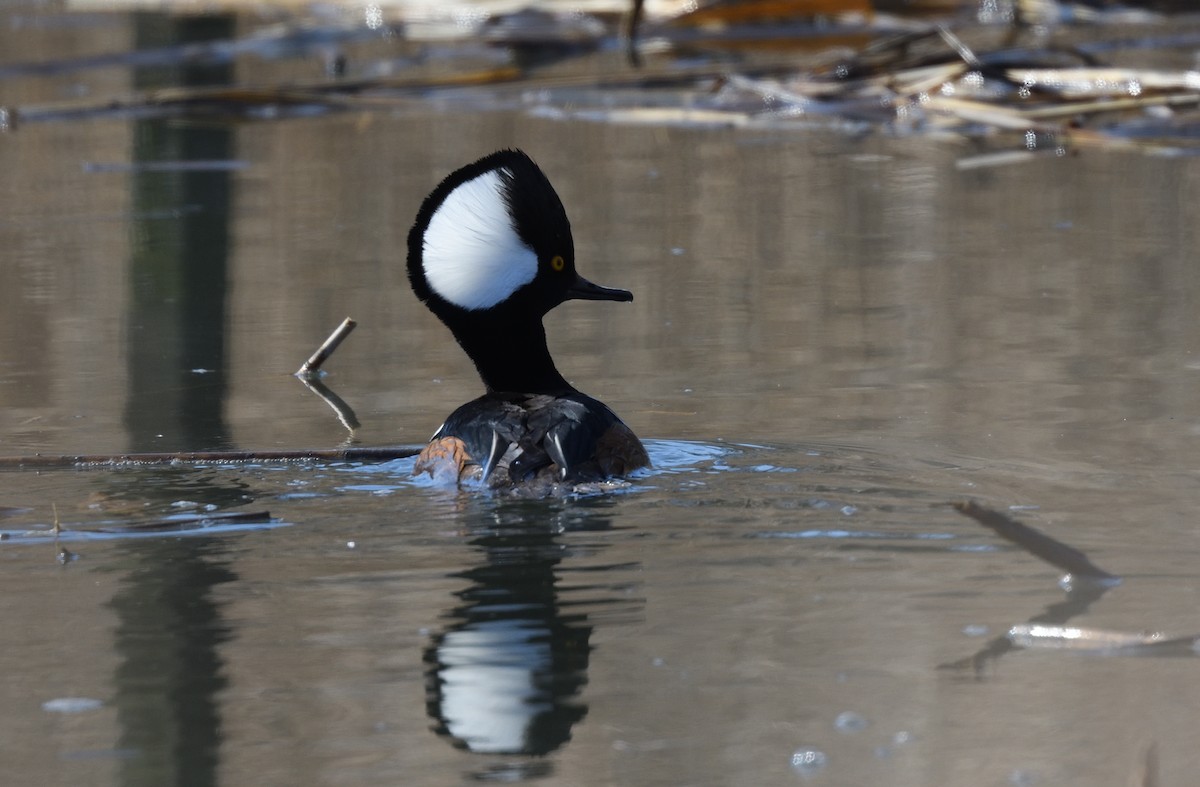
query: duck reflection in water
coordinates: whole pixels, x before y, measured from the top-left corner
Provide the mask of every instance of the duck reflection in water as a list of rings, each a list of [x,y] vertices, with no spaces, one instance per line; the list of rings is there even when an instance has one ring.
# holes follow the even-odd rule
[[[611,527],[607,517],[598,518],[585,511],[585,525],[577,523],[581,512],[570,507],[553,514],[537,503],[525,502],[497,507],[470,543],[484,554],[484,562],[454,576],[469,580],[470,586],[455,594],[462,602],[446,615],[450,622],[433,638],[424,655],[427,666],[427,711],[435,721],[434,730],[458,747],[482,754],[543,755],[558,749],[571,738],[573,726],[587,715],[587,706],[578,699],[586,678],[593,629],[585,612],[564,613],[559,586],[562,562],[576,548],[561,541],[562,530],[599,530]]]

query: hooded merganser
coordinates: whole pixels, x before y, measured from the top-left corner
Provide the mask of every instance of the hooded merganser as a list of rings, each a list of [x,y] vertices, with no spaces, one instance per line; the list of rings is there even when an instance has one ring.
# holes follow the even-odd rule
[[[547,346],[542,319],[552,308],[569,299],[632,301],[631,292],[596,285],[576,274],[572,234],[564,207],[546,176],[525,153],[502,149],[452,173],[424,200],[408,237],[408,274],[415,293],[448,328],[474,363],[487,393],[453,411],[419,455],[414,472],[455,481],[478,477],[493,487],[510,487],[536,480],[577,483],[619,476],[649,464],[648,455],[638,438],[606,405],[574,389],[556,369]]]

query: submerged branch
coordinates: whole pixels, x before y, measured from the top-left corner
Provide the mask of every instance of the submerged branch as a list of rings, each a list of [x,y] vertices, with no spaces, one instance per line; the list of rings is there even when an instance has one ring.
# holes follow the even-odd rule
[[[72,524],[62,525],[61,530],[69,532],[120,533],[129,532],[148,532],[166,530],[188,529],[200,525],[251,523],[266,523],[272,521],[269,511],[257,511],[255,512],[226,512],[179,516],[136,522],[120,523]]]
[[[17,531],[8,530],[0,531],[0,541],[20,539],[43,539],[51,536],[57,543],[60,537],[67,539],[75,535],[90,534],[131,534],[161,532],[187,531],[209,526],[270,524],[275,522],[268,511],[241,511],[180,515],[137,521],[122,522],[118,521],[60,523],[56,510],[52,528]],[[59,562],[68,562],[75,556],[60,546]]]
[[[971,501],[966,501],[953,504],[956,510],[991,530],[1003,538],[1016,544],[1026,551],[1055,567],[1065,571],[1073,576],[1098,580],[1118,580],[1118,576],[1105,571],[1094,565],[1084,553],[1016,520]]]
[[[260,451],[216,451],[72,455],[35,454],[23,456],[0,457],[0,469],[41,469],[85,467],[89,466],[164,465],[191,463],[253,463],[331,461],[358,461],[381,462],[412,457],[420,453],[420,448],[412,446],[383,446],[379,447],[354,447],[321,450],[316,449]]]

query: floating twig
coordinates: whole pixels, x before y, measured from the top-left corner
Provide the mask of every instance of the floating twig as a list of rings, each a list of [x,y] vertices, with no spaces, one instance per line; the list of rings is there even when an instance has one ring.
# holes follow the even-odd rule
[[[357,324],[352,318],[346,317],[343,321],[330,335],[311,357],[294,373],[300,379],[311,378],[318,372],[320,368],[346,337],[353,331]]]
[[[269,523],[273,521],[269,511],[255,511],[251,512],[235,511],[170,516],[156,519],[128,522],[60,523],[56,513],[53,528],[44,530],[4,531],[4,540],[15,538],[40,538],[51,537],[57,542],[60,537],[67,538],[74,534],[89,533],[113,534],[186,530],[207,525]],[[59,562],[66,563],[74,559],[73,554],[60,546]]]
[[[150,532],[164,530],[188,529],[200,525],[242,523],[269,523],[272,517],[268,511],[255,512],[227,512],[177,516],[139,522],[88,525],[82,524],[66,526],[65,531],[111,533],[138,532]]]
[[[167,465],[193,463],[217,464],[232,463],[304,462],[321,461],[362,461],[379,462],[412,457],[420,452],[420,447],[408,446],[383,446],[379,447],[352,447],[322,450],[316,449],[261,451],[209,451],[169,453],[144,453],[69,455],[36,454],[23,456],[0,457],[0,469],[41,469],[109,466]]]
[[[1097,602],[1115,585],[1111,582],[1086,581],[1072,583],[1066,587],[1066,599],[1050,604],[1024,624],[1013,626],[1003,634],[992,638],[972,656],[939,665],[940,669],[960,670],[969,668],[977,674],[982,673],[988,665],[1010,652],[1025,646],[1016,639],[1023,627],[1044,629],[1065,629],[1067,622],[1086,613],[1093,603]]]
[[[1019,624],[1011,628],[1007,634],[1008,639],[1017,647],[1029,649],[1047,649],[1113,655],[1175,656],[1195,657],[1197,636],[1168,637],[1160,632],[1130,632],[1040,624]]]

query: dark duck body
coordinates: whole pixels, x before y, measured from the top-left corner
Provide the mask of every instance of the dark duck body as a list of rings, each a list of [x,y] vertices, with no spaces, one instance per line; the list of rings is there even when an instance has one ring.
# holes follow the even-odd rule
[[[556,192],[536,164],[520,150],[497,151],[451,174],[424,200],[408,238],[408,274],[415,293],[448,327],[476,366],[487,392],[454,410],[418,457],[415,472],[457,482],[476,477],[497,488],[554,483],[576,484],[617,477],[649,464],[647,453],[635,434],[603,403],[576,390],[558,372],[548,350],[542,319],[549,310],[569,299],[632,301],[629,291],[598,286],[576,274],[571,226]]]

